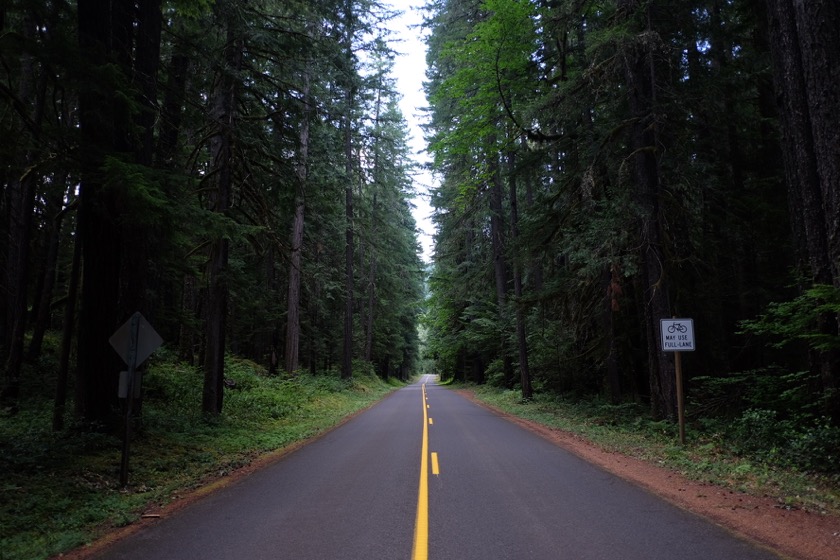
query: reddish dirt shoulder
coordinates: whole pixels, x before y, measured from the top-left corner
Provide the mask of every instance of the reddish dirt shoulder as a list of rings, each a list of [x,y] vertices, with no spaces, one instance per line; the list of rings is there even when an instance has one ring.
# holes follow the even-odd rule
[[[782,509],[774,499],[757,497],[690,480],[679,474],[635,458],[603,450],[573,434],[513,416],[477,400],[469,390],[461,390],[460,394],[531,431],[536,433],[590,462],[624,479],[632,482],[684,509],[700,515],[749,540],[773,550],[787,558],[799,560],[840,560],[840,518],[805,511]]]

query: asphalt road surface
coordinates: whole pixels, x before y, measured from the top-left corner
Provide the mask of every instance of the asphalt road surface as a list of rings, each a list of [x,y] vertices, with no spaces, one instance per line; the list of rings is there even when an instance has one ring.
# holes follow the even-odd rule
[[[565,560],[779,560],[775,554],[741,540],[717,526],[680,509],[580,459],[557,446],[440,386],[428,375],[420,382],[399,390],[348,423],[264,469],[119,542],[102,552],[99,558],[149,560],[256,560],[260,559],[445,560],[545,559]]]

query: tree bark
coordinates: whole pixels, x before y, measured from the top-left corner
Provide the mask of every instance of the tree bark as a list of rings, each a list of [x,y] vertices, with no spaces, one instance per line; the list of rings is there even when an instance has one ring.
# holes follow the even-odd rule
[[[375,253],[371,252],[368,286],[368,293],[367,310],[365,330],[365,338],[364,359],[369,362],[372,360],[374,325],[374,315],[376,287],[376,275],[377,261]]]
[[[311,106],[310,69],[308,61],[303,76],[302,102],[303,110],[299,135],[299,152],[295,170],[297,179],[294,217],[291,235],[291,255],[290,253],[287,310],[287,329],[285,345],[285,369],[290,374],[299,368],[301,293],[301,268],[305,218],[305,194],[308,177]]]
[[[118,148],[120,152],[131,153],[135,163],[150,169],[154,164],[155,124],[157,120],[157,75],[159,67],[162,17],[161,10],[161,0],[140,0],[137,4],[137,9],[121,16],[125,27],[125,44],[120,47],[127,50],[119,55],[124,61],[125,67],[133,70],[132,81],[137,91],[136,103],[140,108],[131,121],[121,125],[118,134]],[[152,322],[155,307],[150,288],[149,255],[154,253],[150,247],[151,242],[150,230],[144,219],[130,210],[125,208],[126,219],[121,222],[122,242],[120,304],[121,316],[129,317],[138,311]],[[134,130],[139,131],[139,138],[135,136]]]
[[[23,155],[20,164],[20,176],[8,182],[9,223],[8,228],[8,253],[6,262],[7,324],[5,331],[7,339],[1,342],[8,352],[5,364],[5,372],[0,399],[4,404],[16,407],[20,389],[20,377],[24,351],[24,340],[27,318],[30,266],[30,253],[34,207],[38,180],[37,161],[39,157],[34,144],[38,139],[43,119],[46,96],[46,74],[37,70],[33,55],[24,54],[21,61],[21,79],[18,91],[19,99],[27,102],[34,97],[31,113],[32,128],[35,135],[32,146]],[[28,13],[24,18],[22,35],[33,41],[35,25]]]
[[[840,129],[837,125],[837,118],[840,113],[840,94],[838,87],[840,80],[840,3],[831,1],[815,1],[793,0],[806,92],[807,106],[810,119],[814,150],[827,240],[828,256],[834,286],[840,288]]]
[[[62,229],[64,218],[70,207],[66,207],[57,211],[63,203],[63,196],[70,196],[66,192],[67,179],[66,175],[58,181],[60,189],[56,189],[47,197],[45,215],[55,212],[55,216],[49,225],[47,245],[47,251],[39,283],[40,291],[37,304],[33,309],[33,315],[34,321],[32,338],[29,345],[28,356],[31,361],[35,359],[40,355],[44,337],[49,326],[52,308],[51,304],[55,289],[56,269],[58,258]]]
[[[660,183],[656,127],[656,77],[650,48],[640,41],[625,46],[624,55],[625,80],[629,107],[634,121],[630,131],[631,160],[635,185],[635,197],[640,209],[639,232],[641,239],[640,261],[645,303],[644,310],[647,338],[647,349],[652,412],[655,417],[675,419],[677,415],[676,404],[675,370],[670,356],[660,349],[659,320],[671,316],[667,288],[667,268],[662,243],[660,208]],[[622,0],[619,4],[626,18],[634,18],[641,4],[638,0]],[[652,7],[648,6],[646,15],[648,23],[646,31],[651,33],[650,20]]]
[[[52,425],[53,431],[59,431],[63,429],[68,386],[70,358],[73,332],[76,318],[76,309],[78,297],[82,254],[82,246],[78,237],[74,242],[73,255],[67,293],[62,334],[62,338],[54,404]]]
[[[345,295],[342,362],[341,377],[348,380],[352,375],[353,335],[354,283],[354,228],[353,192],[354,170],[352,136],[353,112],[356,99],[356,86],[351,75],[353,58],[352,45],[354,29],[353,4],[347,0],[344,7],[345,23],[346,27],[345,46],[348,68],[347,67],[348,78],[345,113],[343,121],[344,131],[344,147],[346,183],[345,188]]]
[[[346,118],[345,143],[345,155],[347,159],[346,167],[348,184],[345,188],[345,217],[346,221],[345,238],[345,296],[342,363],[341,376],[346,379],[352,377],[353,327],[354,256],[353,203],[352,181],[353,175],[352,152],[352,139],[350,118],[349,114]],[[352,94],[348,100],[352,105]]]
[[[213,104],[213,118],[216,130],[210,144],[215,180],[215,188],[212,201],[213,211],[224,215],[230,210],[233,188],[233,139],[236,128],[236,74],[241,67],[243,43],[236,33],[232,15],[226,12],[232,7],[224,0],[219,0],[217,6],[225,19],[226,33],[226,43],[220,75],[216,85]],[[224,393],[224,359],[225,355],[229,290],[227,279],[229,252],[229,240],[223,237],[212,241],[207,271],[208,283],[202,411],[209,416],[217,416],[222,412]]]
[[[83,84],[79,93],[79,121],[81,137],[85,145],[79,200],[77,243],[81,243],[83,266],[78,340],[75,407],[77,416],[94,425],[108,422],[117,399],[117,382],[122,363],[107,342],[119,324],[118,300],[119,296],[121,234],[118,224],[120,212],[114,191],[104,187],[100,174],[105,155],[113,152],[115,135],[114,106],[111,97],[94,84]],[[110,0],[78,0],[79,40],[85,62],[91,67],[100,67],[110,62],[112,25]]]
[[[801,242],[799,250],[807,256],[813,283],[840,286],[840,242],[838,196],[840,180],[840,135],[833,124],[840,109],[836,83],[840,76],[840,37],[836,32],[840,23],[840,10],[834,2],[802,2],[798,0],[767,0],[777,98],[781,109],[785,173],[795,239]],[[812,369],[820,375],[823,391],[828,397],[825,410],[835,421],[840,422],[840,362],[837,351],[816,352],[812,352]],[[822,314],[818,327],[823,334],[836,335],[838,331],[837,314]]]
[[[498,153],[492,153],[488,155],[490,175],[490,229],[493,272],[498,310],[498,318],[500,326],[500,339],[499,343],[500,355],[502,359],[505,385],[510,387],[514,382],[514,371],[512,359],[508,351],[508,345],[506,328],[507,320],[508,267],[504,255],[506,241],[503,202],[503,181]],[[491,151],[495,149],[497,142],[495,134],[488,139],[487,144]]]
[[[181,126],[184,102],[186,95],[187,76],[190,68],[190,58],[182,52],[183,47],[179,44],[175,44],[175,49],[170,60],[168,70],[168,78],[165,86],[158,140],[155,149],[155,163],[157,167],[164,169],[172,169]]]
[[[840,289],[840,130],[837,125],[837,118],[840,113],[840,93],[837,88],[840,81],[840,6],[836,1],[819,2],[800,0],[794,0],[800,45],[815,152],[828,252],[827,257],[834,287]],[[832,350],[820,354],[820,371],[824,394],[826,398],[825,411],[840,425],[840,351]],[[819,319],[821,332],[837,337],[838,332],[838,313],[824,313]]]
[[[305,206],[302,196],[296,201],[294,218],[291,236],[292,240],[289,268],[287,327],[285,346],[285,368],[288,373],[294,373],[299,367],[300,329],[301,257],[303,238]]]
[[[377,253],[371,241],[369,272],[367,283],[368,296],[367,301],[367,311],[365,317],[365,329],[364,360],[368,362],[372,361],[375,309]],[[373,153],[373,165],[374,189],[378,187],[380,174],[380,138],[378,134],[374,140]],[[379,222],[377,214],[378,208],[377,191],[374,190],[372,203],[372,223],[370,239],[374,240],[378,238],[378,226]],[[378,84],[374,118],[375,126],[380,126],[382,88],[381,75]],[[384,376],[388,377],[388,368],[384,369]]]
[[[529,400],[533,398],[533,392],[528,357],[527,337],[524,306],[522,300],[523,292],[522,265],[520,261],[516,260],[513,266],[513,275],[514,283],[516,332],[519,363],[521,392],[523,400]],[[511,152],[509,156],[509,166],[510,172],[509,185],[511,204],[511,243],[517,247],[519,233],[518,216],[517,180],[515,172],[515,153]]]

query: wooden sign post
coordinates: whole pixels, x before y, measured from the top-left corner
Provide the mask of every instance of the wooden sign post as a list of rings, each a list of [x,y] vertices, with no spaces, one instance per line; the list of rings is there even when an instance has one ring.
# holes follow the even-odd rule
[[[681,352],[695,350],[693,319],[679,319],[660,319],[660,329],[663,352],[674,352],[679,432],[680,443],[685,444],[685,424],[684,395],[682,369]]]

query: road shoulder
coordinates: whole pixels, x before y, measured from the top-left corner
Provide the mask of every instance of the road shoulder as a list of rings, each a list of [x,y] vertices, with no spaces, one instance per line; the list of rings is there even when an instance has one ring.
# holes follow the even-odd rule
[[[514,416],[482,402],[469,390],[461,389],[456,391],[472,401],[568,450],[581,458],[641,487],[686,510],[699,515],[749,540],[778,552],[791,559],[806,560],[837,560],[840,549],[840,521],[837,517],[781,507],[773,498],[752,496],[708,484],[690,480],[678,473],[635,458],[604,450],[577,435]]]

